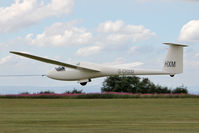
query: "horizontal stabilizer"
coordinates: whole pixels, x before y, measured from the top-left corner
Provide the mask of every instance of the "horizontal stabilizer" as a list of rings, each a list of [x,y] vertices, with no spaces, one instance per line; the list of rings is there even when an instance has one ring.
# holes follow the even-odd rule
[[[176,46],[187,47],[189,46],[187,45],[182,44],[170,43],[163,43],[163,44]]]

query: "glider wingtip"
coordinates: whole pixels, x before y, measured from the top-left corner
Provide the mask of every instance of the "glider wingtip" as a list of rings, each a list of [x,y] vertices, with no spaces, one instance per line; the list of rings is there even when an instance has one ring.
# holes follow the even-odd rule
[[[14,54],[19,54],[20,52],[13,51],[9,51],[9,53]]]
[[[8,52],[14,54],[16,52],[14,51],[10,51]]]

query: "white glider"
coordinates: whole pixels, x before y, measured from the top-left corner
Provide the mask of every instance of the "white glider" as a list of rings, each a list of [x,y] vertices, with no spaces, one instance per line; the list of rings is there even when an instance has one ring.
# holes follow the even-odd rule
[[[167,54],[164,65],[162,70],[145,70],[122,68],[115,67],[89,63],[79,63],[75,65],[70,64],[62,62],[37,56],[32,55],[30,54],[12,51],[10,51],[10,53],[22,56],[43,62],[52,64],[57,65],[60,67],[55,68],[47,73],[46,76],[52,79],[58,80],[69,81],[77,81],[83,86],[87,84],[87,82],[91,82],[91,79],[94,78],[109,76],[120,75],[170,75],[172,78],[175,74],[179,74],[183,72],[183,47],[187,47],[187,45],[178,44],[170,43],[165,43],[163,44],[169,45],[168,53]],[[72,68],[70,69],[65,69],[67,68]]]

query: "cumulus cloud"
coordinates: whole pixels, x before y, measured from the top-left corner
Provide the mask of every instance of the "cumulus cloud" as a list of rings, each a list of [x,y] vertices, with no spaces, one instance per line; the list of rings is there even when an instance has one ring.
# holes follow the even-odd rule
[[[192,20],[190,21],[182,27],[178,40],[184,42],[199,42],[199,20]]]
[[[12,59],[12,56],[5,56],[7,57],[2,57],[0,60],[0,64],[4,64],[8,62]]]
[[[91,47],[87,47],[78,49],[78,52],[77,50],[76,55],[81,56],[89,56],[97,53],[101,51],[100,50],[103,48],[99,46],[89,46]]]
[[[26,61],[27,59],[21,56],[11,55],[10,55],[0,58],[0,64],[3,65],[11,65],[9,66],[14,67],[12,66],[20,63],[24,63],[25,59]],[[29,53],[27,52],[22,52],[25,53]]]
[[[107,48],[112,46],[108,44],[119,44],[124,45],[135,42],[139,41],[143,41],[148,39],[153,36],[155,36],[155,33],[150,31],[150,30],[141,25],[131,25],[125,24],[123,20],[118,20],[116,21],[107,21],[102,23],[97,26],[96,31],[92,32],[89,31],[85,28],[81,27],[77,27],[77,21],[73,21],[64,23],[61,22],[55,23],[50,26],[45,28],[43,32],[38,34],[31,33],[27,34],[25,38],[21,40],[25,40],[28,44],[38,46],[52,46],[56,47],[80,45],[87,45],[87,47],[78,49],[76,53],[76,55],[81,56],[89,56],[97,53],[101,51],[103,47]],[[136,48],[137,47],[131,47],[129,52],[134,52]]]
[[[43,46],[63,46],[76,45],[80,45],[88,43],[92,38],[92,33],[88,32],[87,32],[85,28],[79,28],[75,26],[75,22],[69,22],[67,23],[57,23],[53,24],[49,27],[46,28],[43,33],[35,35],[32,33],[28,34],[25,39],[28,43],[32,45]]]
[[[129,42],[134,42],[148,39],[152,36],[155,36],[155,33],[150,31],[150,30],[146,28],[142,25],[131,25],[125,24],[122,20],[119,20],[115,21],[107,21],[100,24],[99,25],[97,29],[98,32],[101,33],[102,38],[108,43],[115,43],[117,44]]]
[[[97,29],[98,32],[106,32],[104,33],[113,32],[119,32],[122,28],[124,26],[124,22],[122,20],[118,20],[114,22],[110,21],[105,22],[100,24],[99,25]]]
[[[15,0],[15,2],[9,6],[7,7],[0,7],[0,15],[1,13],[0,22],[0,32],[9,32],[17,30],[21,28],[26,27],[35,23],[37,23],[43,19],[52,16],[59,16],[67,14],[69,14],[72,10],[74,4],[74,0],[52,0],[48,3],[46,3],[43,1],[39,2],[36,0]]]
[[[25,39],[28,43],[32,45],[43,46],[64,46],[92,44],[95,45],[102,45],[104,46],[108,44],[125,44],[128,42],[132,43],[133,42],[142,41],[148,39],[153,36],[155,35],[155,33],[150,31],[150,30],[141,25],[129,25],[125,24],[122,20],[119,20],[114,22],[110,21],[109,21],[99,24],[96,31],[95,36],[93,36],[94,32],[93,33],[89,32],[86,28],[80,28],[76,26],[77,21],[75,21],[64,23],[55,23],[45,29],[42,33],[38,34],[35,34],[31,33],[26,35]]]

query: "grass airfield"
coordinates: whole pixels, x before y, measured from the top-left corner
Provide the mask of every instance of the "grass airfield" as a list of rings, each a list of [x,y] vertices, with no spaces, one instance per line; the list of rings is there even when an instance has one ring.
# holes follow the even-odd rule
[[[150,98],[138,99],[0,99],[0,133],[199,133],[199,98],[156,98],[158,99]]]

